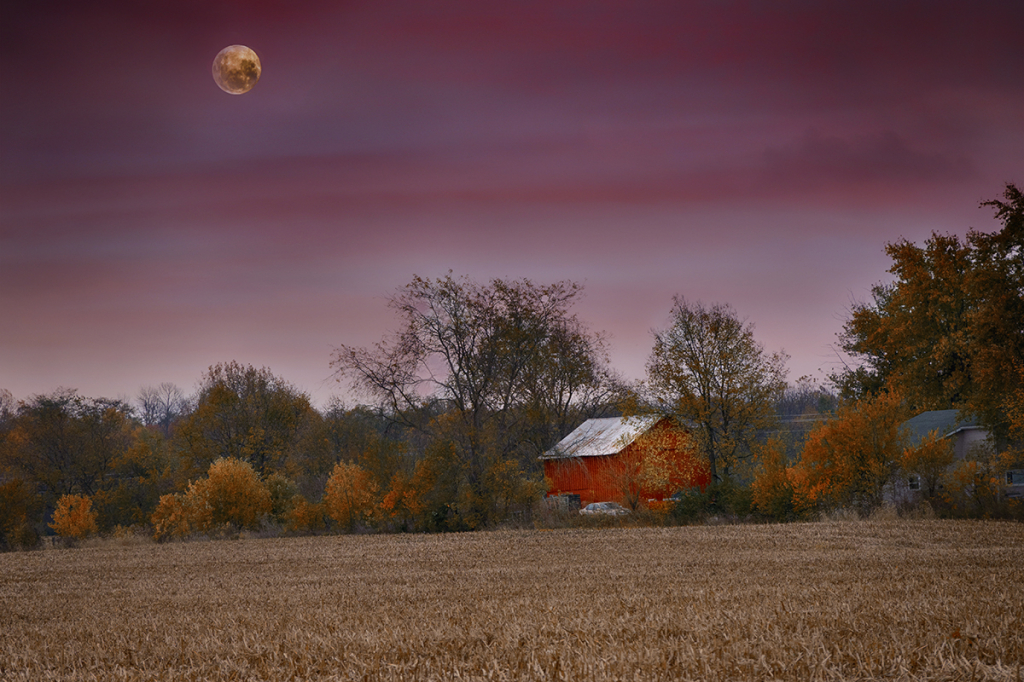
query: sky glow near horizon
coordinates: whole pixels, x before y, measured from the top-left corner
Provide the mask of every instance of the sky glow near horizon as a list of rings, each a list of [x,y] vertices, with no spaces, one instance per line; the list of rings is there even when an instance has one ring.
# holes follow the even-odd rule
[[[612,366],[629,379],[642,378],[654,328],[665,327],[673,296],[732,305],[768,351],[786,350],[790,379],[832,371],[838,360],[833,348],[850,304],[887,276],[886,242],[1000,227],[978,202],[999,197],[1006,182],[1024,182],[1024,4],[1013,2],[610,2],[399,2],[182,2],[159,10],[127,2],[5,4],[0,20],[0,385],[20,399],[68,386],[88,396],[132,397],[144,386],[170,381],[190,392],[209,365],[232,360],[270,369],[324,405],[333,394],[354,401],[330,376],[330,351],[339,344],[369,346],[398,325],[385,299],[417,275],[576,281],[586,289],[575,311],[591,329],[608,333]],[[209,67],[218,51],[231,43],[252,47],[264,65],[260,82],[245,96],[226,95],[214,84]]]

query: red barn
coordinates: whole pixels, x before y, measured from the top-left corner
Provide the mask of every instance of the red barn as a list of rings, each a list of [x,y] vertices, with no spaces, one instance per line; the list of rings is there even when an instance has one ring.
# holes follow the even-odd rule
[[[678,491],[694,487],[705,488],[709,481],[709,473],[706,466],[695,456],[688,431],[678,426],[672,418],[655,415],[641,417],[596,419],[588,420],[541,457],[546,478],[550,481],[549,495],[578,495],[582,506],[597,501],[616,501],[634,508],[642,501],[663,500]]]

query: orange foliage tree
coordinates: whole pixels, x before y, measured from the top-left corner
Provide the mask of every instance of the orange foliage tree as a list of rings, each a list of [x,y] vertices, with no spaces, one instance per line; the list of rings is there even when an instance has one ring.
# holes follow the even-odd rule
[[[167,494],[160,497],[158,504],[151,518],[154,530],[154,539],[159,541],[175,537],[179,538],[187,536],[198,529],[194,525],[194,520],[197,515],[192,508],[192,504],[196,501],[194,497],[190,497],[185,494]]]
[[[417,462],[411,475],[400,469],[393,475],[379,505],[381,520],[406,529],[429,529],[431,525],[428,512],[437,501],[433,499],[441,468],[443,464],[433,457],[427,457]]]
[[[976,457],[958,463],[949,474],[946,480],[945,500],[950,506],[950,510],[954,516],[967,517],[991,517],[999,514],[999,495],[1000,487],[998,457]]]
[[[207,478],[196,483],[194,487],[205,501],[208,511],[209,524],[215,526],[229,523],[244,528],[254,528],[272,509],[270,492],[249,462],[228,458],[215,461],[210,467]]]
[[[53,516],[53,520],[49,525],[61,537],[77,539],[83,539],[98,531],[96,520],[98,515],[91,508],[91,500],[88,496],[76,495],[64,495],[58,501]]]
[[[343,528],[350,530],[354,529],[358,523],[369,523],[373,518],[379,487],[367,470],[354,463],[339,462],[334,468],[327,483],[323,502],[327,515]]]
[[[809,433],[799,463],[792,474],[794,508],[800,513],[817,508],[852,507],[863,513],[881,504],[885,487],[898,473],[907,438],[900,426],[908,418],[900,393],[884,392],[875,397],[841,405],[834,419],[816,425]]]

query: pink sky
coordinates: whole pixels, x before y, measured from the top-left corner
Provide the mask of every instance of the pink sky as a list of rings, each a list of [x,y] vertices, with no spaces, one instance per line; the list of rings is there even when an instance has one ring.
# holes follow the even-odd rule
[[[329,379],[332,347],[373,343],[396,325],[385,298],[417,274],[577,281],[586,286],[579,317],[609,335],[613,366],[629,379],[642,377],[653,329],[665,326],[673,295],[733,305],[769,351],[786,350],[792,380],[835,368],[834,344],[849,305],[886,277],[885,242],[999,227],[979,202],[1000,196],[1004,183],[1024,181],[1024,2],[729,2],[474,1],[470,2],[177,2],[158,9],[136,2],[5,3],[0,16],[0,384],[19,399],[65,386],[90,396],[133,397],[141,387],[170,380],[189,392],[209,365],[230,360],[267,367],[323,403],[346,388]],[[246,96],[227,96],[214,84],[209,67],[220,48],[239,42],[253,48],[262,59],[263,78]]]

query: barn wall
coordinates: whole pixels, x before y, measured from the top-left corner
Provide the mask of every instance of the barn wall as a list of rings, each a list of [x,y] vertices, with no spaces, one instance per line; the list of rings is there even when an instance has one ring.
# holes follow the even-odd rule
[[[548,495],[571,494],[579,495],[582,506],[597,501],[615,500],[619,494],[609,489],[607,482],[612,456],[569,458],[559,460],[548,460],[544,462],[545,475],[553,482]]]

